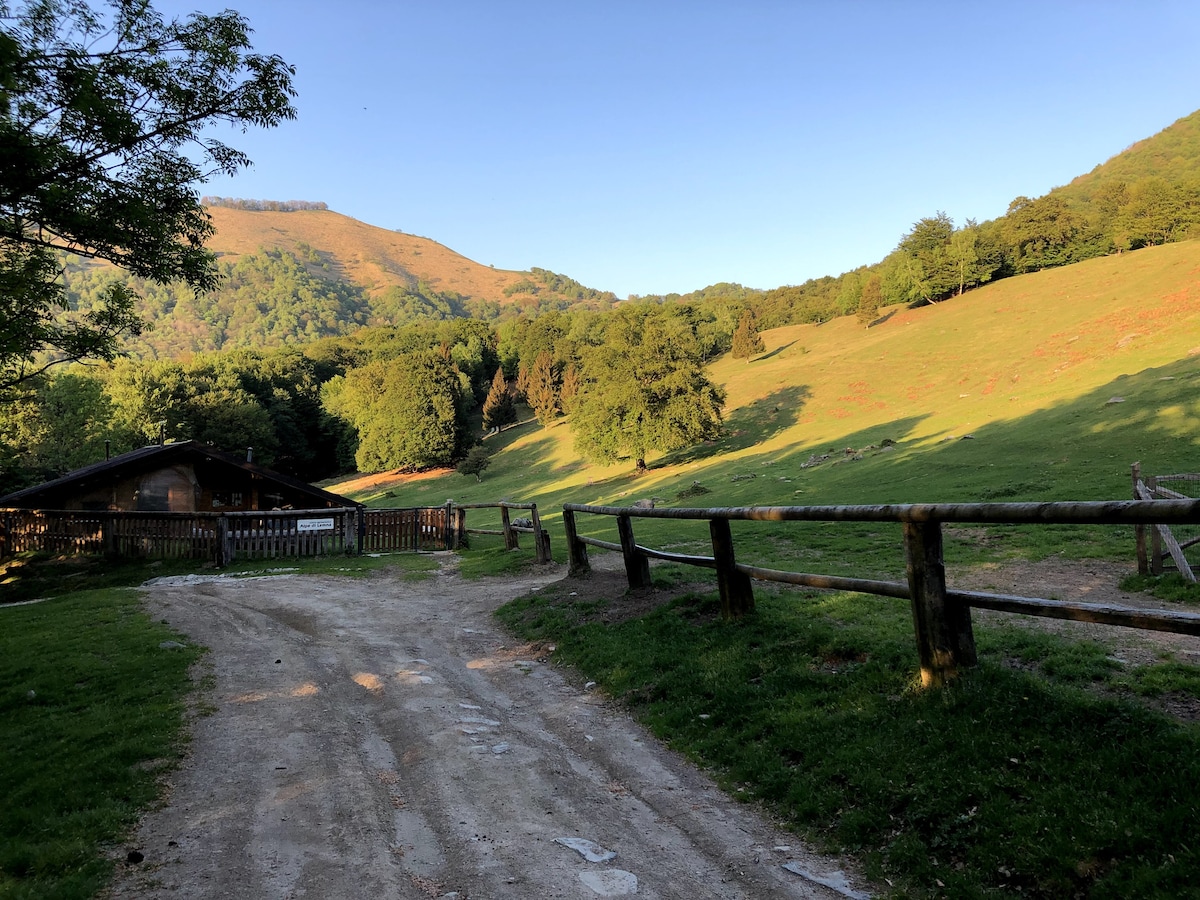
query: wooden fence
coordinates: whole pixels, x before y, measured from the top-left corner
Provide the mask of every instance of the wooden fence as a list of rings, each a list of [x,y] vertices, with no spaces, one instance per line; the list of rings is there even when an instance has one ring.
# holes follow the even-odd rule
[[[526,533],[534,535],[536,561],[542,565],[552,562],[549,534],[542,526],[536,503],[516,503],[504,501],[466,504],[447,503],[447,510],[453,514],[455,521],[454,530],[454,547],[466,546],[469,534],[503,535],[506,550],[519,549],[519,534]],[[466,527],[466,510],[485,509],[498,508],[501,512],[501,529],[471,528]],[[530,511],[530,525],[514,525],[509,513],[510,510]]]
[[[468,533],[505,535],[506,548],[517,549],[519,533],[534,534],[538,562],[551,562],[549,536],[542,528],[536,505],[504,502],[455,505],[449,501],[445,506],[428,508],[353,508],[213,513],[31,510],[0,509],[0,558],[24,551],[106,555],[119,558],[206,559],[223,566],[236,559],[319,556],[332,554],[456,549],[465,544]],[[502,529],[466,528],[466,509],[500,508]],[[512,509],[530,511],[532,526],[514,525],[508,514]]]
[[[1200,544],[1200,535],[1195,528],[1172,529],[1167,523],[1136,526],[1136,549],[1139,574],[1162,575],[1165,561],[1169,558],[1182,577],[1193,584],[1197,580],[1186,551]],[[1200,495],[1200,474],[1152,475],[1142,477],[1140,462],[1132,465],[1133,497],[1139,500],[1181,500],[1194,499]]]
[[[121,511],[68,511],[12,509],[0,510],[0,557],[26,551],[109,555],[113,557],[163,559],[208,559],[222,566],[236,559],[317,556],[351,552],[357,548],[356,531],[357,510],[353,508],[210,513],[135,512]]]
[[[1200,525],[1200,500],[1174,500],[1090,502],[929,504],[869,506],[769,507],[692,509],[645,509],[564,504],[563,511],[571,575],[580,576],[589,571],[587,545],[622,552],[631,589],[650,587],[649,558],[715,569],[723,613],[732,618],[753,610],[752,579],[902,598],[911,601],[922,682],[927,685],[941,685],[954,678],[959,668],[977,663],[970,611],[971,607],[1200,636],[1200,614],[1167,610],[1151,610],[947,589],[943,556],[942,523],[1015,524],[1102,524],[1144,526],[1158,523]],[[730,523],[736,520],[754,521],[897,522],[902,524],[907,578],[906,583],[780,571],[737,563]],[[635,543],[633,518],[708,520],[713,556],[694,556],[653,549]],[[579,513],[616,517],[618,543],[579,535],[575,516]]]
[[[451,525],[454,520],[453,505],[448,503],[445,507],[421,508],[363,508],[359,529],[359,552],[380,552],[454,549],[455,545],[455,533]]]

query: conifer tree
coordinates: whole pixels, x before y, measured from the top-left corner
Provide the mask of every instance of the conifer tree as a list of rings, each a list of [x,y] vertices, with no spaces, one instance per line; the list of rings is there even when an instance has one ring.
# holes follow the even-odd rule
[[[559,414],[559,387],[555,376],[553,360],[549,352],[543,350],[537,357],[528,374],[526,390],[526,399],[541,424],[548,427]]]
[[[483,426],[485,430],[501,429],[516,422],[517,416],[515,405],[502,369],[497,368],[488,394],[483,405]]]
[[[882,299],[881,278],[877,275],[871,277],[863,287],[857,313],[857,317],[860,323],[867,327],[877,318]]]
[[[562,384],[560,390],[560,405],[564,414],[570,415],[576,408],[576,403],[580,388],[580,377],[578,369],[573,364],[567,366],[563,373]]]
[[[742,312],[738,325],[732,340],[732,354],[735,359],[748,359],[755,354],[765,351],[765,346],[757,329],[756,320],[752,311],[748,309]]]

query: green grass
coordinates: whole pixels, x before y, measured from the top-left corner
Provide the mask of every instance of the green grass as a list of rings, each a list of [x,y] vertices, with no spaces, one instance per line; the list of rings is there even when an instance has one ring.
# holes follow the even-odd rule
[[[202,653],[196,646],[162,650],[160,642],[185,640],[141,613],[133,590],[108,588],[81,592],[41,603],[0,610],[0,772],[0,898],[88,898],[107,884],[120,843],[141,810],[159,796],[158,776],[178,763],[189,667]]]
[[[1174,897],[1189,893],[1200,878],[1200,852],[1192,838],[1200,818],[1190,787],[1200,776],[1200,731],[1129,697],[1197,687],[1197,669],[1168,662],[1131,677],[1100,642],[1076,642],[1016,627],[978,627],[981,664],[946,691],[921,691],[914,686],[911,616],[905,603],[847,594],[760,592],[756,614],[736,624],[720,621],[716,595],[687,593],[647,615],[603,625],[599,613],[620,609],[619,595],[579,604],[567,594],[575,585],[556,585],[502,608],[499,617],[522,637],[554,641],[558,660],[575,666],[632,709],[661,739],[711,769],[735,795],[764,799],[805,836],[826,848],[856,854],[871,877],[892,882],[895,897]]]

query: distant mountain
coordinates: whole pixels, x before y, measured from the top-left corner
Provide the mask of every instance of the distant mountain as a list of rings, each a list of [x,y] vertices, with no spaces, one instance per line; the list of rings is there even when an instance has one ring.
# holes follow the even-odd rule
[[[305,267],[317,277],[347,281],[374,296],[391,287],[414,287],[421,281],[437,292],[448,292],[505,305],[517,304],[518,286],[529,280],[529,273],[495,268],[479,264],[430,239],[377,227],[330,210],[256,211],[218,206],[207,207],[217,231],[208,246],[226,261],[264,249],[287,251],[304,260],[314,251],[320,262],[308,261]]]
[[[212,204],[208,206],[216,231],[208,246],[217,256],[222,280],[218,291],[198,296],[184,285],[160,285],[133,278],[110,265],[79,258],[66,258],[64,276],[72,303],[84,312],[97,302],[107,284],[124,280],[143,298],[138,311],[152,328],[128,346],[133,356],[167,358],[241,347],[272,347],[350,333],[365,326],[399,325],[421,320],[467,317],[491,320],[532,313],[581,307],[606,309],[618,299],[612,293],[591,289],[568,277],[538,268],[519,272],[481,265],[430,239],[379,228],[323,208],[323,204],[234,201],[242,206]]]

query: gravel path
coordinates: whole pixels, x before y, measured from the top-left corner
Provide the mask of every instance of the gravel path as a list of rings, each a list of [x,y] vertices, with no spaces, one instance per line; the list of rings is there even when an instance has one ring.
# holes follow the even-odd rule
[[[211,651],[204,665],[211,676],[195,721],[190,756],[172,777],[166,805],[146,818],[133,841],[145,861],[122,867],[112,897],[170,898],[587,898],[630,895],[652,898],[866,898],[861,882],[846,883],[842,861],[817,857],[746,804],[735,803],[604,699],[548,665],[546,648],[518,645],[494,626],[489,613],[503,602],[564,575],[560,568],[532,577],[464,581],[447,558],[442,572],[421,582],[384,574],[362,579],[319,576],[167,581],[147,587],[147,608]]]

